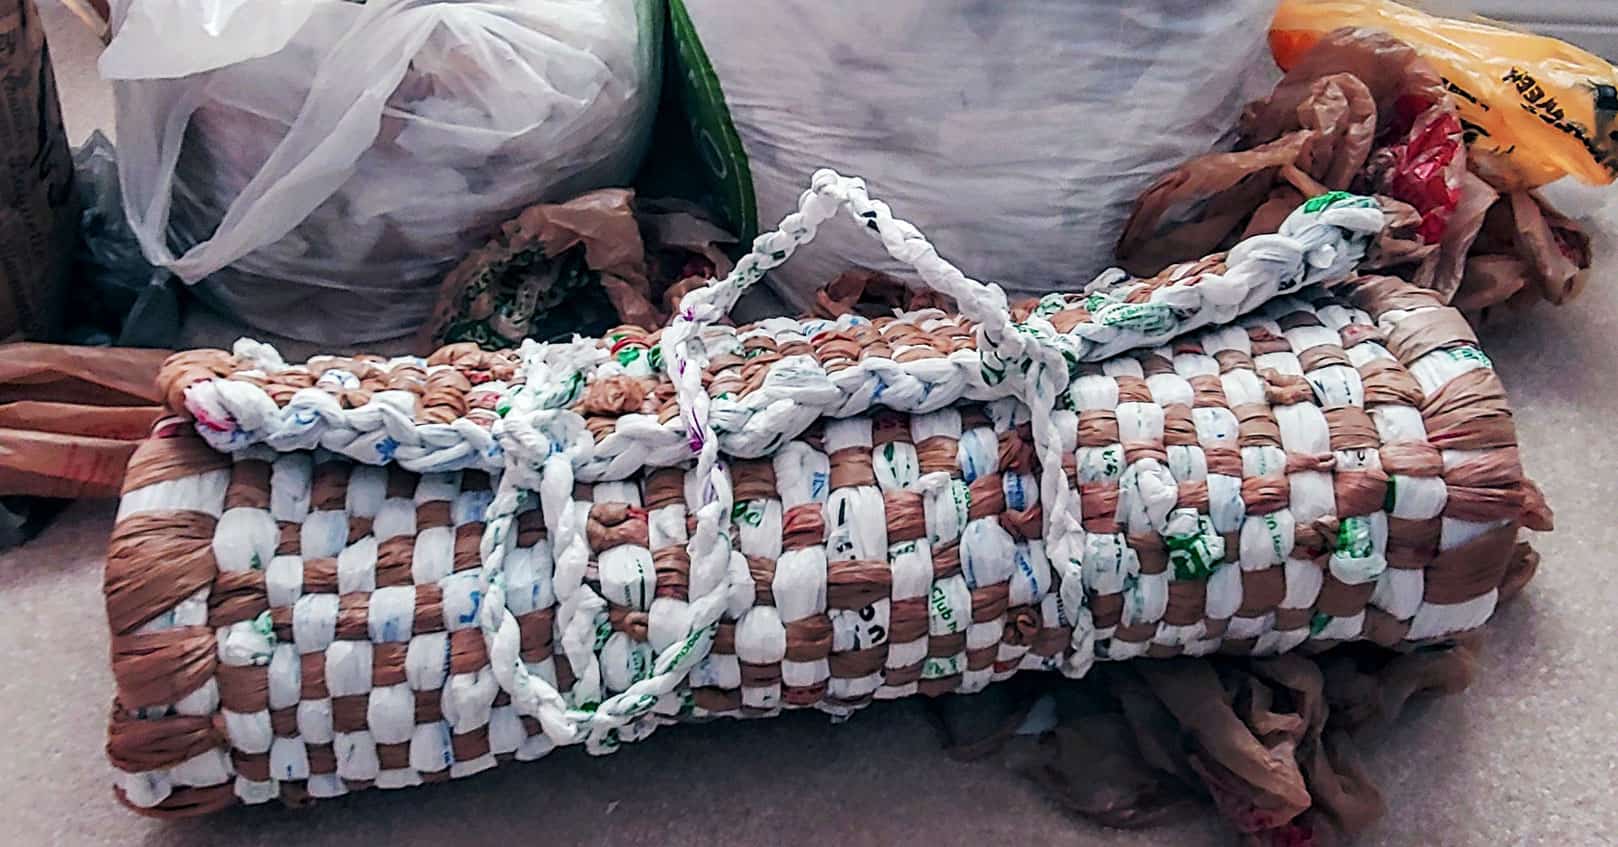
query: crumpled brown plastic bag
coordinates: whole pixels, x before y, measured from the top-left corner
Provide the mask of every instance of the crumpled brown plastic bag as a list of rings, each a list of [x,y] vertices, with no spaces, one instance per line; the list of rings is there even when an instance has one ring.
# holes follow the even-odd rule
[[[818,292],[811,312],[814,317],[832,320],[847,314],[857,314],[873,318],[893,314],[895,310],[910,311],[936,308],[952,312],[957,310],[952,298],[929,289],[913,288],[898,278],[882,272],[868,269],[857,269],[843,272]]]
[[[1136,276],[1150,277],[1175,262],[1212,253],[1270,192],[1278,179],[1278,168],[1296,162],[1316,136],[1312,131],[1299,130],[1248,150],[1211,154],[1193,159],[1159,178],[1137,199],[1115,251],[1121,266]],[[1194,220],[1175,222],[1172,214],[1198,204],[1205,204]]]
[[[951,756],[963,760],[993,757],[1028,777],[1062,808],[1106,826],[1133,828],[1158,824],[1191,812],[1209,800],[1248,844],[1320,847],[1365,829],[1386,812],[1381,792],[1362,767],[1358,751],[1362,731],[1395,720],[1407,702],[1418,696],[1459,693],[1475,675],[1477,633],[1401,653],[1364,642],[1342,645],[1313,656],[1294,653],[1265,658],[1185,658],[1098,664],[1077,683],[1050,674],[1019,677],[1006,684],[1004,719],[982,739],[963,743],[964,726],[983,723],[972,708],[992,695],[931,701]],[[1536,572],[1540,559],[1527,543],[1517,543],[1499,590],[1502,604],[1516,596]],[[1055,701],[1054,725],[1036,735],[1016,735],[1042,696]],[[1526,511],[1529,525],[1550,528],[1550,514],[1533,488]]]
[[[532,205],[502,227],[497,237],[471,254],[444,279],[432,317],[417,336],[415,347],[423,356],[446,343],[473,341],[486,348],[514,346],[526,337],[543,337],[553,328],[588,334],[625,323],[652,330],[665,324],[672,309],[669,300],[689,288],[688,279],[727,272],[731,264],[719,246],[735,239],[701,216],[697,208],[672,201],[640,201],[627,189],[600,189],[562,203]],[[567,310],[565,321],[546,320],[550,310]]]
[[[0,346],[0,494],[69,498],[118,496],[129,456],[163,413],[155,376],[169,351],[137,349],[81,347],[26,343]]]
[[[1510,313],[1512,308],[1543,300],[1560,305],[1580,294],[1589,275],[1593,259],[1592,239],[1575,222],[1553,209],[1537,191],[1512,191],[1488,209],[1476,239],[1465,260],[1463,280],[1451,304],[1478,321],[1490,321]]]
[[[1461,174],[1461,197],[1450,217],[1436,253],[1427,257],[1417,266],[1411,281],[1418,286],[1436,291],[1446,303],[1453,301],[1464,280],[1465,263],[1483,223],[1486,214],[1499,198],[1498,192],[1482,179],[1469,171]],[[1495,302],[1499,299],[1493,292],[1470,292],[1471,296]]]
[[[1239,151],[1198,156],[1159,178],[1138,200],[1116,249],[1117,258],[1129,272],[1150,277],[1167,265],[1213,252],[1226,242],[1234,229],[1277,191],[1292,192],[1305,187],[1287,180],[1305,176],[1310,192],[1351,189],[1379,139],[1384,143],[1400,112],[1395,103],[1427,103],[1442,110],[1449,102],[1441,81],[1409,47],[1383,33],[1366,30],[1344,30],[1329,34],[1279,82],[1269,97],[1248,104],[1239,123]],[[1266,215],[1266,226],[1247,228],[1246,233],[1271,232],[1294,204],[1291,196],[1275,197],[1276,215]]]

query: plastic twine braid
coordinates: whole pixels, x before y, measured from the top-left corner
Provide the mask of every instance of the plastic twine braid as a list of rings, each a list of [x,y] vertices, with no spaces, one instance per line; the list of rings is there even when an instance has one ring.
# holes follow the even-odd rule
[[[1313,284],[1331,285],[1349,277],[1383,218],[1371,199],[1334,192],[1312,200],[1291,214],[1276,234],[1256,236],[1236,245],[1220,264],[1165,278],[1137,281],[1118,271],[1102,274],[1080,294],[1049,294],[1014,333],[996,288],[973,283],[938,257],[911,226],[891,218],[884,205],[865,198],[857,220],[924,273],[927,283],[956,296],[986,342],[980,349],[958,349],[944,356],[904,361],[891,357],[863,357],[851,366],[830,373],[809,356],[787,356],[772,364],[763,382],[741,394],[701,399],[686,391],[685,409],[705,404],[709,429],[701,437],[726,456],[757,459],[801,433],[822,416],[842,418],[880,406],[907,413],[933,412],[960,401],[991,402],[1013,396],[1014,388],[1004,377],[1007,357],[1018,358],[1023,334],[1034,334],[1059,349],[1069,365],[1104,360],[1127,350],[1158,346],[1197,328],[1228,322],[1274,298]],[[414,419],[416,396],[401,390],[378,390],[358,407],[346,408],[325,386],[353,377],[340,369],[322,369],[313,385],[317,361],[287,367],[268,346],[244,339],[235,345],[235,360],[253,367],[232,378],[192,378],[176,389],[205,441],[226,453],[262,444],[280,451],[323,448],[366,464],[394,464],[421,473],[474,469],[497,472],[504,466],[503,450],[484,423],[463,417],[443,424]],[[833,320],[773,318],[741,331],[714,324],[745,290],[786,257],[837,209],[838,193],[858,198],[828,171],[821,191],[806,192],[804,209],[788,217],[782,230],[759,237],[756,250],[725,279],[693,292],[662,337],[664,352],[680,347],[702,362],[722,353],[740,353],[745,340],[756,335],[810,341],[823,332],[849,330],[867,321],[851,314]],[[622,415],[575,474],[585,483],[625,479],[643,468],[677,466],[694,457],[686,415],[667,420],[639,413]],[[528,389],[492,381],[474,384],[466,400],[473,406]],[[900,316],[926,333],[961,321],[936,309]],[[308,380],[276,399],[250,377],[255,373],[285,384],[288,373]],[[406,356],[377,365],[387,370],[455,370]],[[580,378],[589,382],[622,366],[605,356]],[[530,343],[518,352],[523,361],[548,354],[548,346]],[[631,375],[650,376],[645,357]]]
[[[496,680],[518,713],[536,717],[547,737],[560,746],[583,741],[590,753],[612,752],[622,740],[635,740],[656,727],[637,721],[655,708],[671,719],[683,708],[676,688],[706,654],[727,601],[728,531],[720,544],[700,531],[690,541],[693,596],[701,582],[699,562],[707,563],[710,588],[690,604],[686,635],[657,656],[648,675],[605,700],[602,675],[595,648],[598,620],[607,610],[607,602],[585,581],[590,552],[586,531],[589,507],[574,500],[575,468],[589,461],[595,444],[581,416],[569,409],[584,385],[583,377],[605,354],[592,343],[580,341],[565,345],[549,345],[527,359],[525,383],[508,394],[503,415],[494,432],[504,450],[506,467],[485,517],[485,531],[480,543],[482,601],[479,616]],[[568,701],[551,682],[531,672],[521,658],[521,627],[505,602],[504,561],[514,546],[518,514],[537,505],[541,509],[555,550],[554,586],[559,603],[557,619],[561,648],[577,677]],[[718,526],[712,515],[698,515],[712,527]],[[728,489],[722,507],[729,510]]]

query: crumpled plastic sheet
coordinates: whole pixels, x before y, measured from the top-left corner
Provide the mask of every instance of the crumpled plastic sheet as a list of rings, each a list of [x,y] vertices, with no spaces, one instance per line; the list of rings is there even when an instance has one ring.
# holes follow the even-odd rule
[[[1340,646],[1314,656],[1292,654],[1263,658],[1184,658],[1100,664],[1083,680],[1073,682],[1039,674],[1008,683],[999,727],[973,741],[961,741],[966,727],[983,722],[960,697],[934,701],[933,709],[951,756],[962,760],[992,757],[1032,780],[1057,806],[1107,827],[1138,828],[1171,821],[1211,803],[1248,845],[1326,847],[1365,829],[1387,811],[1382,793],[1359,759],[1364,730],[1394,721],[1412,698],[1460,693],[1474,678],[1478,633],[1407,653],[1361,643]],[[1519,543],[1500,587],[1501,603],[1517,595],[1537,571],[1539,557],[1526,543]],[[1524,526],[1549,528],[1550,515],[1536,489],[1531,489]]]
[[[936,308],[951,312],[958,310],[952,299],[931,289],[912,288],[896,277],[883,272],[867,269],[855,269],[843,272],[818,293],[811,313],[816,317],[833,320],[843,315],[852,313],[874,318],[893,314],[895,310],[908,311]]]

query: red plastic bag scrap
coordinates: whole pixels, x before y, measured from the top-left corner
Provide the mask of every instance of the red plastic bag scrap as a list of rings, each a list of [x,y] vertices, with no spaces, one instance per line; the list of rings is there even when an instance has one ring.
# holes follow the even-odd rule
[[[1423,243],[1438,243],[1444,236],[1451,216],[1461,199],[1460,181],[1466,165],[1462,124],[1453,112],[1430,109],[1415,120],[1406,141],[1387,148],[1392,163],[1383,177],[1387,194],[1414,207],[1423,217],[1417,231]]]

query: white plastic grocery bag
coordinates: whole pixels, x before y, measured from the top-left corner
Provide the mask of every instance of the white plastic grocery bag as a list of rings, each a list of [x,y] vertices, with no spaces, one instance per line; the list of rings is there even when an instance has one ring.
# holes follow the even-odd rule
[[[668,82],[681,88],[700,152],[733,222],[742,230],[777,220],[797,203],[802,175],[820,167],[863,174],[874,193],[895,198],[942,251],[990,274],[1012,294],[1023,296],[1080,287],[1111,262],[1112,250],[1131,203],[1163,170],[1219,144],[1248,101],[1268,91],[1276,73],[1265,40],[1278,0],[724,0],[670,0],[670,21],[682,73]],[[907,273],[857,232],[829,233],[769,281],[798,310],[811,306],[814,293],[851,264]]]
[[[102,74],[115,82],[121,180],[126,211],[149,262],[171,270],[216,306],[263,330],[330,345],[378,340],[413,331],[428,317],[442,274],[522,207],[628,181],[642,157],[658,98],[662,0],[368,0],[113,0],[114,37],[101,59]]]

